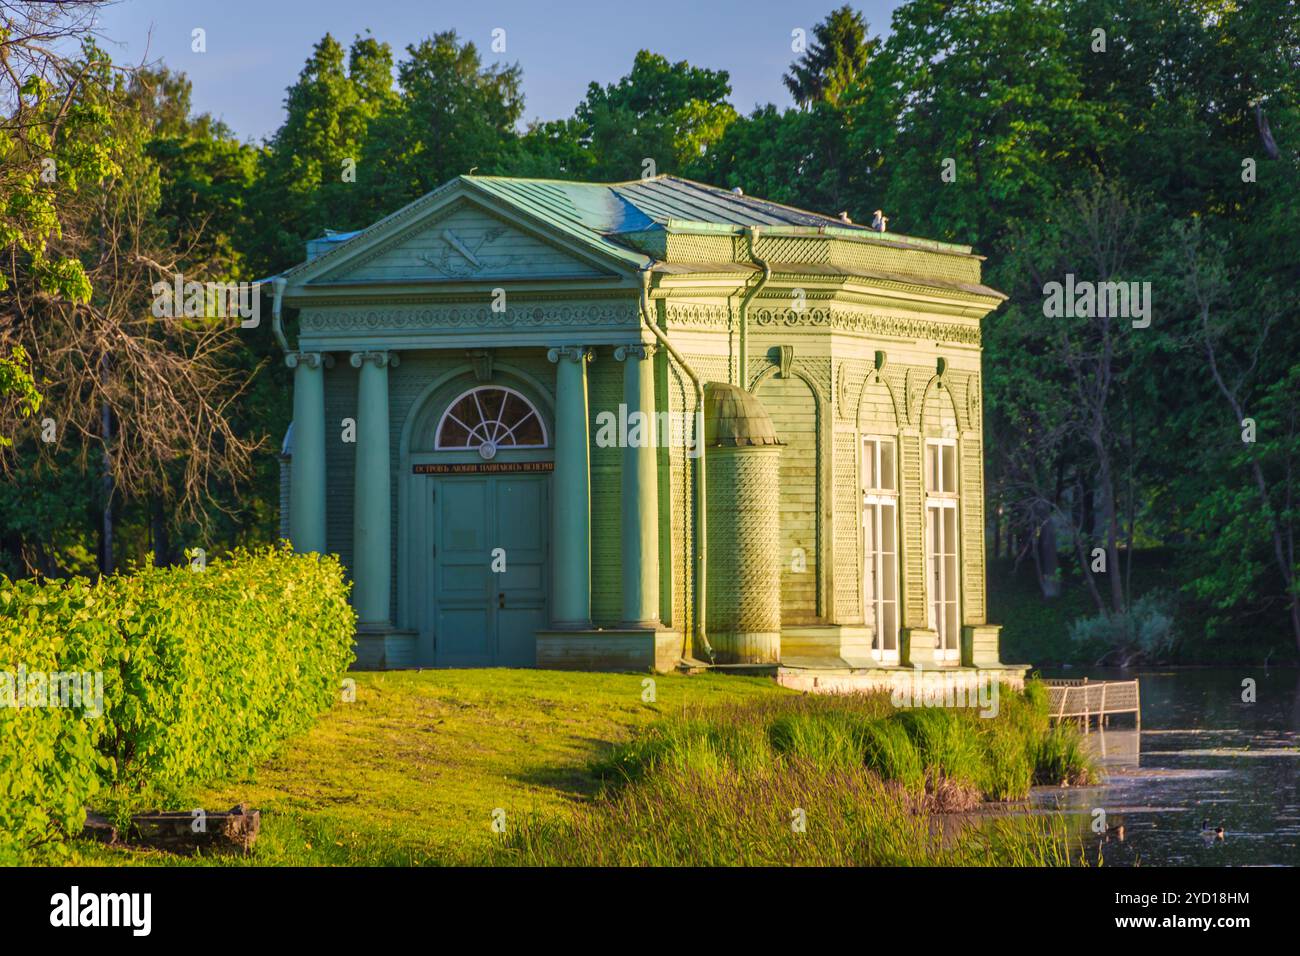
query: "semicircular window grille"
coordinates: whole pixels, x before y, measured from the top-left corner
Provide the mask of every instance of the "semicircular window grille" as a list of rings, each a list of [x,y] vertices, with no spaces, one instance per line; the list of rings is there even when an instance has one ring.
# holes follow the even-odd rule
[[[467,391],[451,402],[440,420],[436,434],[435,448],[439,450],[478,450],[483,458],[492,458],[501,448],[542,448],[548,445],[545,426],[535,407],[521,394],[511,389],[498,386],[482,386]]]

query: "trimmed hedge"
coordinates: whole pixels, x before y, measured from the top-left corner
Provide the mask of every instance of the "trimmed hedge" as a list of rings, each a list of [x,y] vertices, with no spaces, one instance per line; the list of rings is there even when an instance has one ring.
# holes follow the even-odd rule
[[[89,693],[80,707],[7,707],[16,681],[0,677],[0,862],[11,862],[82,828],[87,801],[104,785],[135,792],[150,787],[166,790],[216,780],[248,769],[289,735],[305,729],[335,700],[352,654],[355,619],[347,600],[348,588],[338,561],[269,547],[256,552],[240,551],[203,569],[148,567],[135,575],[38,583],[0,578],[0,673],[102,673],[103,714],[96,718]]]

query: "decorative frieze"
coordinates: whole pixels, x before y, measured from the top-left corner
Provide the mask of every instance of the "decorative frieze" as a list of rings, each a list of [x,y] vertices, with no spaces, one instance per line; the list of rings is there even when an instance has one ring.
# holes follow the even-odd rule
[[[904,316],[827,306],[773,308],[752,307],[747,311],[750,328],[814,328],[853,332],[907,339],[937,341],[976,345],[980,344],[980,330],[977,324],[946,323]],[[666,308],[669,326],[720,330],[729,328],[730,312],[726,306],[701,303],[674,303],[669,301]]]
[[[465,329],[578,327],[639,325],[639,317],[636,303],[630,300],[626,302],[610,302],[579,305],[511,307],[499,312],[492,309],[490,304],[378,309],[304,309],[301,319],[302,329],[308,333],[375,331],[413,329]]]

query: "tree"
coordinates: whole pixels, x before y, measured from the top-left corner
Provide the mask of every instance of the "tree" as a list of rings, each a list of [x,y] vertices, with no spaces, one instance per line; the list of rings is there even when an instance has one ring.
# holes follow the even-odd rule
[[[560,120],[531,123],[525,134],[516,140],[509,157],[502,162],[502,172],[512,176],[576,180],[590,180],[594,175],[596,158],[584,143],[584,125],[574,117]]]
[[[368,187],[361,165],[371,121],[395,105],[390,83],[383,85],[393,61],[388,46],[360,36],[354,42],[349,63],[355,77],[344,68],[345,50],[331,35],[327,33],[314,48],[294,85],[289,88],[285,103],[286,117],[262,157],[254,206],[259,239],[249,252],[260,274],[278,271],[301,260],[304,240],[321,235],[327,227],[344,228],[368,205],[355,193]]]
[[[1241,559],[1260,552],[1260,543],[1267,541],[1273,568],[1279,578],[1296,645],[1300,649],[1300,575],[1295,544],[1300,513],[1297,509],[1296,484],[1300,471],[1300,400],[1294,391],[1300,383],[1300,363],[1292,364],[1283,376],[1261,393],[1255,379],[1279,313],[1270,289],[1257,290],[1253,297],[1230,279],[1223,240],[1207,235],[1201,223],[1177,222],[1171,230],[1168,255],[1194,318],[1189,340],[1204,357],[1206,370],[1230,418],[1220,414],[1221,427],[1213,430],[1229,441],[1240,435],[1245,450],[1233,457],[1234,470],[1245,482],[1222,481],[1211,496],[1202,500],[1194,521],[1207,532],[1206,545],[1221,561],[1195,581],[1192,589],[1224,606],[1249,597],[1257,588],[1250,562]]]
[[[10,270],[0,269],[0,292],[8,287],[14,257],[23,257],[28,275],[40,290],[83,300],[91,290],[78,260],[51,255],[46,244],[59,233],[58,204],[84,184],[98,182],[117,171],[110,155],[97,134],[107,125],[107,114],[93,98],[77,96],[99,61],[92,57],[77,62],[57,52],[60,46],[87,36],[96,2],[74,2],[56,6],[18,1],[0,7],[0,140],[0,246],[11,258]]]
[[[989,324],[986,364],[996,464],[1001,487],[1035,544],[1049,539],[1034,556],[1042,577],[1050,576],[1055,557],[1054,522],[1069,524],[1078,564],[1100,613],[1122,615],[1130,602],[1118,545],[1125,543],[1126,564],[1131,567],[1135,517],[1138,444],[1131,378],[1148,368],[1139,359],[1146,349],[1145,330],[1132,328],[1130,315],[1117,315],[1099,292],[1093,308],[1055,310],[1047,297],[1049,282],[1058,283],[1058,294],[1077,277],[1080,288],[1104,289],[1110,283],[1135,281],[1146,264],[1142,256],[1151,229],[1149,212],[1114,183],[1099,181],[1044,209],[1038,222],[1026,224],[1015,234],[1005,264],[1024,279],[1013,288],[1013,305]],[[1093,549],[1098,545],[1104,553],[1104,576],[1093,572]]]
[[[518,66],[483,65],[473,42],[460,42],[454,31],[447,31],[407,47],[407,58],[398,65],[400,100],[394,109],[379,112],[373,121],[363,154],[367,215],[352,224],[361,227],[457,176],[476,171],[486,174],[498,172],[509,157],[516,135],[514,127],[523,109]]]
[[[726,98],[731,94],[728,73],[694,67],[684,61],[672,64],[664,57],[644,50],[637,52],[631,72],[616,83],[602,87],[592,82],[575,115],[584,128],[584,139],[594,158],[592,176],[605,181],[624,181],[652,174],[678,173],[702,159],[738,116]]]
[[[0,312],[5,318],[0,345],[18,346],[31,355],[54,434],[21,431],[21,420],[0,416],[0,433],[20,435],[12,448],[0,450],[0,464],[17,490],[39,498],[49,473],[99,473],[100,569],[106,573],[114,569],[115,508],[119,503],[154,495],[198,521],[212,505],[216,485],[246,478],[257,440],[243,437],[232,424],[230,410],[246,384],[246,376],[232,360],[239,319],[214,320],[209,308],[199,315],[157,309],[157,282],[170,286],[178,273],[188,280],[205,277],[190,269],[183,252],[197,243],[173,242],[160,218],[161,176],[148,151],[152,133],[128,82],[114,77],[106,56],[88,46],[84,63],[77,64],[76,85],[57,90],[57,101],[107,118],[82,147],[102,154],[115,172],[104,180],[61,195],[45,256],[77,264],[86,294],[68,295],[44,286],[37,254],[13,255],[8,290],[0,300]]]
[[[883,184],[874,198],[900,232],[978,245],[985,253],[995,253],[1013,223],[1034,221],[1041,209],[1085,182],[1098,169],[1103,105],[1084,98],[1077,60],[1088,52],[1084,41],[1066,31],[1063,5],[1026,0],[913,0],[895,10],[892,32],[866,70],[866,81],[840,98],[840,105],[852,119],[852,162],[882,166]]]
[[[835,104],[843,93],[857,80],[879,48],[879,39],[866,37],[869,27],[863,16],[846,5],[835,10],[823,21],[814,27],[814,41],[791,66],[790,72],[783,77],[783,82],[799,105],[806,108],[819,101]]]

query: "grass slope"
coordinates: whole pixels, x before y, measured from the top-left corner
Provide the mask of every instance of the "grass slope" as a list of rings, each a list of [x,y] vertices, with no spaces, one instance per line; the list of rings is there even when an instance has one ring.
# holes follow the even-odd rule
[[[692,708],[795,695],[766,679],[713,675],[654,677],[655,702],[643,702],[645,675],[483,669],[356,674],[356,702],[336,705],[309,733],[293,739],[251,779],[175,795],[171,806],[224,810],[244,800],[264,811],[262,833],[251,858],[186,859],[155,852],[108,849],[84,840],[76,842],[72,861],[89,864],[419,865],[468,862],[492,844],[492,811],[504,809],[508,823],[535,812],[565,816],[600,787],[589,766],[642,725]]]

